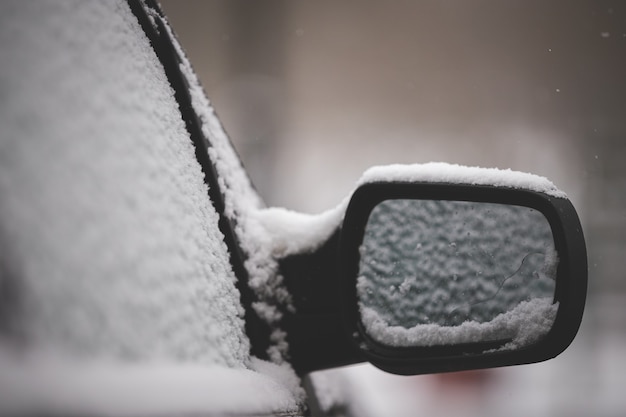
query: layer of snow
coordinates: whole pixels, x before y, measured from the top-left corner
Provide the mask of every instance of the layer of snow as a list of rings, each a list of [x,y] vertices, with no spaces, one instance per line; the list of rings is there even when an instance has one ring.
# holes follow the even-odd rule
[[[383,341],[388,346],[426,346],[449,345],[511,339],[500,349],[505,350],[511,350],[530,345],[536,342],[548,333],[554,322],[558,308],[558,303],[553,303],[551,298],[536,299],[522,302],[514,309],[499,315],[489,322],[467,321],[457,326],[443,326],[435,324],[420,324],[410,328],[399,326],[390,326],[380,315],[376,310],[366,307],[361,307],[362,320],[368,332],[374,339]]]
[[[248,414],[296,411],[304,396],[293,371],[251,358],[236,281],[203,176],[172,90],[157,57],[125,1],[54,1],[33,3],[18,1],[0,2],[0,48],[4,54],[0,70],[0,126],[0,372],[0,414],[119,415]],[[246,198],[241,206],[262,206],[242,173],[233,172],[228,187]],[[225,171],[233,158],[215,162]],[[219,132],[214,114],[206,119]],[[228,146],[224,135],[216,146]],[[229,213],[239,210],[229,202]]]
[[[217,226],[218,217],[207,194],[206,185],[172,91],[161,66],[141,28],[124,0],[105,2],[2,2],[0,33],[3,55],[0,76],[5,106],[0,107],[1,140],[0,145],[0,237],[3,267],[12,273],[2,274],[2,288],[15,288],[16,294],[1,294],[17,304],[1,321],[16,320],[10,327],[29,343],[55,345],[84,356],[103,354],[139,359],[156,355],[184,361],[242,367],[249,363],[249,341],[244,331],[243,312],[225,244]]]
[[[316,249],[328,239],[340,227],[348,200],[346,199],[336,207],[316,215],[300,213],[281,208],[270,208],[259,211],[253,214],[259,224],[265,230],[261,233],[267,240],[266,245],[272,249],[272,255],[277,258],[282,258],[294,254],[310,253]]]
[[[287,413],[297,413],[299,404],[295,401],[296,396],[275,378],[264,374],[272,372],[265,369],[276,365],[264,363],[255,363],[263,372],[212,365],[183,364],[160,360],[155,360],[145,363],[131,363],[107,359],[82,361],[60,355],[56,352],[40,351],[19,354],[0,348],[0,410],[3,415],[71,415],[123,416],[174,415],[253,415],[270,414],[278,410]]]
[[[540,192],[559,198],[566,198],[566,194],[557,188],[554,184],[544,177],[506,169],[470,167],[444,163],[429,163],[425,164],[376,166],[367,170],[360,179],[359,184],[384,181],[393,181],[410,182],[414,181],[438,183],[483,185],[530,190]]]

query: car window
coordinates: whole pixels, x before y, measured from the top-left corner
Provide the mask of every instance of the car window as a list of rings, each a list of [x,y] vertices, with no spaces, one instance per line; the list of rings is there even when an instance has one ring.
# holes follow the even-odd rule
[[[179,358],[234,366],[245,362],[247,351],[233,275],[222,238],[216,226],[217,216],[209,201],[191,145],[170,88],[145,37],[138,36],[139,28],[127,13],[119,15],[112,6],[92,4],[74,7],[59,5],[19,7],[15,15],[3,20],[3,30],[10,31],[19,47],[7,48],[9,65],[2,65],[3,83],[11,106],[3,112],[2,175],[2,220],[5,243],[14,242],[15,259],[9,259],[20,278],[23,307],[29,311],[22,326],[26,338],[42,338],[87,355],[99,350],[118,355],[145,357],[156,354]],[[220,349],[218,341],[230,338],[233,349]],[[228,322],[216,325],[213,319],[218,313]],[[67,25],[74,19],[82,24]]]
[[[51,412],[98,413],[127,394],[118,411],[131,413],[169,410],[175,414],[209,409],[251,413],[296,409],[294,394],[272,379],[249,369],[272,368],[250,357],[250,343],[244,328],[244,313],[224,237],[218,227],[219,216],[207,192],[207,187],[171,86],[154,51],[126,2],[51,2],[37,3],[3,2],[0,20],[0,48],[3,54],[0,75],[2,137],[0,141],[0,355],[4,375],[0,403],[18,407],[39,407]],[[232,398],[235,385],[250,401]],[[14,354],[26,355],[21,365],[12,360]],[[11,396],[30,384],[26,395]],[[146,401],[141,395],[161,400]],[[145,391],[136,390],[146,382]]]

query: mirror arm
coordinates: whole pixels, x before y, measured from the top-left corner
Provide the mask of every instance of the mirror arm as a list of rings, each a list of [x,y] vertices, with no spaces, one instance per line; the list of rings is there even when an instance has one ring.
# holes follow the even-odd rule
[[[339,228],[323,245],[313,252],[293,255],[279,260],[280,272],[284,278],[284,282],[291,296],[295,312],[283,311],[282,328],[286,331],[292,365],[298,374],[302,375],[312,371],[351,364],[365,361],[346,332],[342,317],[341,281],[338,256],[339,238]]]

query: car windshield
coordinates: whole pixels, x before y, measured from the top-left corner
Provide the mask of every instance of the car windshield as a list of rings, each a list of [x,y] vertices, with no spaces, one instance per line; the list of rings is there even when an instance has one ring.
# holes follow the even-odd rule
[[[251,357],[237,279],[219,222],[224,210],[210,197],[199,162],[174,87],[135,13],[142,2],[110,1],[29,3],[17,1],[0,2],[0,92],[0,315],[0,415],[266,415],[279,412],[298,416],[302,402],[300,388],[284,381],[292,377],[271,364]],[[247,205],[261,205],[204,95],[188,72],[199,114],[215,138],[213,150]],[[161,18],[151,9],[148,20],[154,24]]]

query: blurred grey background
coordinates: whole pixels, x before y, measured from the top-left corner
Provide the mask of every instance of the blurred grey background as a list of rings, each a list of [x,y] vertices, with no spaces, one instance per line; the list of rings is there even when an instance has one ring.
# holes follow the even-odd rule
[[[313,213],[333,207],[349,194],[361,173],[371,165],[436,161],[513,169],[545,175],[570,195],[583,221],[589,253],[590,300],[581,334],[569,351],[555,361],[528,367],[529,386],[561,387],[543,400],[544,408],[531,409],[534,415],[624,415],[626,402],[618,387],[626,384],[626,359],[615,352],[626,352],[626,285],[624,260],[626,251],[626,3],[621,0],[538,0],[340,1],[161,0],[162,6],[260,193],[268,204]],[[511,377],[516,390],[521,388],[520,378]],[[524,393],[513,397],[524,402]]]

